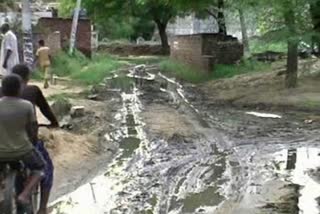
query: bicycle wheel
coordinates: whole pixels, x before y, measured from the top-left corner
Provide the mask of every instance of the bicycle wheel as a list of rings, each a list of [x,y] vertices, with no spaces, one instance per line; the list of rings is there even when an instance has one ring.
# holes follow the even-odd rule
[[[5,180],[4,199],[3,206],[4,210],[3,214],[16,214],[17,212],[17,208],[16,195],[15,186],[16,172],[14,171],[10,171],[6,177]]]

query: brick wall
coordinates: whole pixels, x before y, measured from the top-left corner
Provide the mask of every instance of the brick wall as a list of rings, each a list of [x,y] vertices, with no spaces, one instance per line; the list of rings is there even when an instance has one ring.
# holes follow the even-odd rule
[[[72,19],[56,18],[41,18],[39,20],[37,28],[41,31],[41,33],[48,35],[58,31],[60,32],[60,43],[62,47],[63,48],[67,48],[69,45],[70,36],[72,24]],[[91,57],[92,53],[91,44],[91,24],[90,20],[86,19],[80,19],[78,24],[76,42],[76,48],[84,54],[89,57]]]
[[[195,35],[184,35],[176,36],[171,46],[171,58],[178,61],[182,62],[205,71],[212,71],[215,64],[234,64],[243,57],[243,45],[235,38],[231,36],[222,36],[218,34],[197,34]]]
[[[202,52],[202,47],[203,39],[201,35],[188,35],[184,36],[176,36],[171,46],[171,58],[172,58],[178,61],[183,62],[192,66],[195,67],[201,68],[203,70],[207,70],[207,58],[204,58]]]
[[[54,32],[48,35],[48,36],[45,41],[46,41],[46,43],[50,48],[51,52],[53,55],[57,53],[62,49],[61,44],[61,33],[59,31],[55,31],[57,32]]]

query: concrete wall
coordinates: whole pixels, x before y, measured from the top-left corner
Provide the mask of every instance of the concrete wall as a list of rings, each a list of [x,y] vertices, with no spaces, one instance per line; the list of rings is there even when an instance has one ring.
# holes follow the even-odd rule
[[[233,64],[242,58],[244,53],[243,49],[243,45],[235,38],[231,36],[222,36],[218,34],[198,34],[194,35],[181,35],[174,37],[174,39],[171,48],[171,58],[178,61],[192,66],[208,72],[213,71],[215,64]]]
[[[69,45],[70,36],[72,24],[72,19],[54,18],[41,18],[38,23],[38,29],[43,33],[47,35],[51,34],[54,32],[60,32],[60,43],[62,47],[63,48],[67,48]],[[86,19],[86,20],[82,19],[80,20],[79,20],[76,38],[76,48],[88,57],[91,57],[92,53],[92,47],[91,40],[92,36],[91,29],[91,24],[90,20]]]

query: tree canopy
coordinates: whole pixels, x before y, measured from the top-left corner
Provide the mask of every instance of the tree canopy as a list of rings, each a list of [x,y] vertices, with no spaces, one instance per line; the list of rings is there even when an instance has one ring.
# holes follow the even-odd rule
[[[168,37],[167,39],[166,29],[168,22],[178,14],[178,9],[172,5],[165,2],[154,0],[133,0],[129,1],[123,0],[97,0],[93,1],[89,0],[84,0],[84,5],[96,20],[105,21],[112,17],[121,16],[125,17],[132,16],[130,17],[140,18],[140,20],[152,20],[156,25],[158,29],[161,39],[162,45],[164,49],[169,50]]]

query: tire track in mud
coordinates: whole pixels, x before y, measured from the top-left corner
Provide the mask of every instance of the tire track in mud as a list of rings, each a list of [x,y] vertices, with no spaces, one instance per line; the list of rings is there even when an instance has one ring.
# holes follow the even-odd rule
[[[276,153],[290,148],[276,143],[278,139],[268,139],[268,137],[262,137],[257,140],[266,140],[266,145],[260,146],[256,145],[250,139],[246,144],[236,145],[221,132],[216,131],[214,127],[217,122],[208,112],[205,117],[185,96],[182,85],[161,74],[140,76],[133,74],[132,69],[129,76],[137,80],[134,87],[121,94],[123,106],[119,111],[117,118],[123,123],[118,131],[106,137],[118,144],[120,151],[117,157],[104,175],[98,177],[91,182],[95,184],[94,192],[96,200],[90,205],[90,213],[130,214],[143,213],[168,214],[189,213],[215,213],[219,214],[244,213],[270,213],[268,205],[265,211],[261,204],[262,198],[261,193],[264,189],[264,185],[270,180],[289,177],[286,172],[277,168],[290,158]],[[147,106],[155,103],[175,109],[176,114],[183,115],[192,127],[189,131],[193,134],[187,137],[180,134],[174,134],[168,138],[159,134],[152,133],[148,128],[149,122],[143,120],[141,114]],[[87,199],[71,203],[76,206],[89,206]],[[285,213],[278,210],[272,210],[272,213]],[[88,195],[88,189],[83,191],[82,195]],[[87,213],[77,211],[67,213]],[[166,84],[158,83],[161,79]],[[164,112],[153,112],[158,115]],[[153,85],[160,84],[158,88]],[[282,189],[287,187],[279,185]],[[152,91],[148,85],[152,85]],[[274,186],[266,186],[272,189]]]
[[[180,105],[182,105],[186,115],[193,115],[189,120],[194,124],[195,130],[189,130],[194,132],[195,138],[186,139],[183,136],[175,135],[167,141],[158,136],[154,139],[144,141],[132,156],[128,162],[123,175],[118,176],[119,179],[126,177],[131,174],[137,173],[125,185],[122,191],[127,194],[122,194],[116,199],[118,207],[109,212],[114,213],[191,213],[212,211],[223,202],[227,196],[226,191],[228,183],[231,179],[230,171],[231,166],[227,158],[228,153],[221,151],[217,143],[220,139],[217,137],[218,133],[208,127],[208,124],[197,115],[197,111],[182,94],[182,86],[178,86],[173,92],[171,88],[169,94],[174,96],[175,102],[179,96]],[[138,93],[134,93],[136,97],[130,100],[136,102],[135,106],[140,105],[140,110],[142,107],[138,97]],[[167,80],[169,84],[176,84],[172,81],[161,74],[159,76]]]

